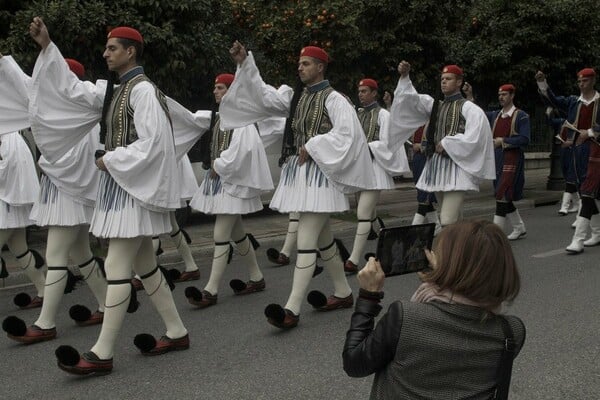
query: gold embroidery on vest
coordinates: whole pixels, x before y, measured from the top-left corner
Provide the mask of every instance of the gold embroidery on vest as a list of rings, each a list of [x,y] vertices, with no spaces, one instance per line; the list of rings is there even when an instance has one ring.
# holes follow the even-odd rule
[[[298,103],[292,124],[293,133],[298,152],[301,147],[311,138],[317,135],[329,132],[333,127],[332,123],[329,117],[325,106],[325,102],[329,94],[333,92],[333,88],[328,87],[324,89],[313,93],[311,93],[305,88]]]
[[[358,113],[358,117],[367,139],[367,143],[379,140],[380,127],[378,123],[378,118],[381,107],[377,106],[373,108],[368,110],[364,109],[359,109]]]
[[[220,129],[220,119],[217,114],[215,124],[213,128],[212,135],[211,152],[211,161],[213,161],[218,158],[219,158],[221,153],[229,147],[233,130],[224,131]]]

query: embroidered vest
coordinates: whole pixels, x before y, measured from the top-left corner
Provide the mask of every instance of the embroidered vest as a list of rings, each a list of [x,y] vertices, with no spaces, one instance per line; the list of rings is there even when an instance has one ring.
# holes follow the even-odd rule
[[[333,126],[325,106],[325,102],[330,93],[335,90],[329,86],[315,92],[310,92],[305,88],[299,100],[292,123],[292,128],[296,145],[296,155],[301,147],[311,138],[317,135],[326,133],[331,130]]]
[[[231,138],[233,133],[233,130],[224,131],[220,129],[220,119],[217,114],[215,123],[212,131],[211,150],[211,162],[214,162],[215,159],[219,158],[221,153],[228,148],[231,142]]]
[[[118,87],[115,90],[107,116],[107,131],[106,150],[111,151],[118,147],[124,147],[136,141],[138,137],[133,117],[134,111],[130,103],[130,97],[134,86],[141,82],[149,82],[154,86],[157,98],[171,124],[171,120],[164,94],[151,82],[147,76],[141,74],[134,77]]]
[[[436,145],[446,136],[453,136],[459,133],[464,133],[465,129],[465,124],[466,122],[461,112],[463,106],[467,100],[463,98],[457,100],[443,101],[440,104],[437,116],[437,122],[434,142]]]
[[[365,108],[361,108],[357,111],[358,117],[367,139],[367,143],[379,140],[380,127],[378,123],[378,115],[381,110],[381,106],[375,104],[374,106],[370,106]]]

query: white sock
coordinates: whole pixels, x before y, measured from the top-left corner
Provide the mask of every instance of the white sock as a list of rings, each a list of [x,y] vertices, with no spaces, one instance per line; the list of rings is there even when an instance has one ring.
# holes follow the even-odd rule
[[[366,242],[371,229],[371,220],[373,220],[376,215],[376,205],[381,191],[363,191],[358,194],[357,212],[358,224],[351,255],[349,256],[350,261],[357,265],[363,253]],[[319,237],[319,243],[321,244],[324,237],[330,235],[325,233],[330,231],[328,223],[321,234],[326,236]],[[324,246],[328,246],[332,242],[333,238],[328,238],[328,239]]]
[[[254,249],[247,234],[241,241],[235,243],[237,249],[240,256],[241,256],[244,263],[247,266],[250,280],[255,282],[259,281],[263,279],[263,275],[258,265]]]
[[[103,324],[97,342],[91,349],[100,359],[108,359],[113,357],[115,343],[121,327],[130,302],[132,288],[131,283],[132,267],[140,250],[143,241],[147,238],[147,246],[143,249],[147,252],[146,257],[150,260],[149,265],[156,265],[155,256],[151,251],[151,238],[135,237],[137,238],[111,238],[105,263],[106,267],[107,281],[106,301],[105,303]]]
[[[104,311],[104,305],[106,301],[106,296],[107,286],[106,279],[103,275],[99,265],[95,258],[94,258],[85,264],[79,266],[80,272],[81,272],[86,283],[94,295],[98,303],[98,310],[102,312]]]
[[[334,287],[334,296],[340,298],[344,298],[348,296],[353,292],[349,285],[344,271],[342,259],[340,257],[336,243],[334,242],[329,247],[319,250],[325,268],[332,280]]]
[[[171,238],[175,244],[177,249],[183,260],[185,265],[185,271],[195,271],[199,269],[193,257],[190,249],[180,228],[175,235],[171,235]]]
[[[351,254],[349,260],[358,266],[359,261],[364,250],[365,245],[369,234],[371,229],[371,220],[359,220]],[[321,259],[323,256],[321,253]]]
[[[193,257],[190,249],[180,228],[178,224],[175,216],[175,212],[170,212],[170,218],[171,224],[173,229],[170,235],[175,244],[177,249],[181,256],[184,262],[186,272],[199,270],[197,266]]]
[[[166,280],[160,269],[156,269],[154,273],[149,276],[142,279],[145,290],[163,321],[166,327],[166,336],[173,339],[180,338],[186,335],[187,331],[183,324],[175,305],[173,298],[172,293]],[[144,276],[141,270],[136,270],[140,275]]]
[[[131,291],[131,285],[129,279],[120,280],[120,284],[118,280],[111,281],[109,279],[106,294],[106,301],[104,313],[104,317],[100,334],[96,343],[91,350],[101,359],[109,359],[113,357],[115,343],[124,319],[130,301]]]
[[[29,250],[23,255],[16,258],[22,270],[24,270],[26,274],[36,288],[37,292],[37,296],[44,297],[45,285],[45,277],[42,268],[35,268],[35,258],[32,252]]]
[[[218,292],[219,284],[226,269],[230,246],[229,242],[218,242],[220,243],[215,243],[214,252],[210,275],[209,280],[204,289],[215,296]]]
[[[67,267],[57,267],[49,266],[46,276],[45,285],[45,295],[39,317],[34,324],[43,329],[49,329],[55,327],[55,320],[59,305],[64,293],[67,281],[68,269]]]
[[[299,249],[293,278],[292,289],[285,308],[288,309],[297,315],[300,313],[302,303],[306,294],[306,292],[316,266],[316,258],[317,260],[316,250],[305,250],[310,252],[305,254],[301,249]]]
[[[284,243],[282,248],[280,252],[289,257],[290,257],[294,250],[297,243],[298,219],[298,213],[291,213],[289,217],[288,229]]]

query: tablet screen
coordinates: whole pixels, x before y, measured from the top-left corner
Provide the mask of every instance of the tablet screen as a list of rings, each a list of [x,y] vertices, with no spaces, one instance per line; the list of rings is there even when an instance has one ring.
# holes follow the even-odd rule
[[[435,228],[435,223],[429,224],[385,228],[380,231],[377,249],[377,257],[386,276],[406,274],[423,270],[429,267],[429,263],[424,252],[425,248],[431,249]]]

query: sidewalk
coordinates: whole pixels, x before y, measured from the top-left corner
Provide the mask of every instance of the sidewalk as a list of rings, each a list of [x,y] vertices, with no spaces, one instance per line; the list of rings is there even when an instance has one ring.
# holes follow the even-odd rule
[[[382,192],[377,208],[378,214],[387,226],[410,224],[417,207],[415,190],[413,182],[397,182],[394,190]],[[261,245],[260,251],[264,252],[269,247],[280,248],[287,230],[288,216],[268,210],[246,216],[242,219],[247,232],[252,233]],[[193,213],[184,228],[193,240],[190,247],[200,268],[207,265],[212,257],[213,243],[212,237],[214,218],[198,213]],[[525,170],[525,182],[524,199],[515,203],[520,210],[559,202],[562,195],[562,191],[547,191],[546,186],[549,168]],[[467,194],[462,215],[466,218],[481,217],[491,219],[495,210],[492,182],[487,180],[481,187],[481,192]],[[2,255],[10,273],[9,277],[0,281],[0,288],[30,283],[20,270],[13,255],[5,251]],[[348,213],[332,215],[331,226],[333,233],[356,230],[355,201],[354,196],[350,196],[350,203],[353,210]],[[160,257],[160,263],[164,265],[180,263],[181,259],[168,235],[161,235],[161,241],[164,252]],[[28,237],[30,248],[38,250],[42,256],[45,252],[46,229],[31,229]]]

